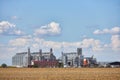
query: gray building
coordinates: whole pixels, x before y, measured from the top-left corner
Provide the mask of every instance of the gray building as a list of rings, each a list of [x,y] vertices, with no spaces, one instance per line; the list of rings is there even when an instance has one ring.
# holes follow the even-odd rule
[[[77,48],[77,52],[63,53],[62,51],[62,62],[65,68],[66,67],[81,67],[82,62],[83,58],[82,52],[82,48]]]
[[[24,52],[20,53],[16,53],[16,55],[12,57],[12,65],[16,66],[17,67],[22,67],[27,65],[27,52]]]
[[[64,67],[80,67],[87,66],[91,66],[95,64],[96,64],[96,59],[92,57],[84,57],[82,54],[82,48],[77,48],[77,52],[73,52],[65,53],[62,52],[62,58],[61,62],[62,62]],[[85,63],[85,61],[86,61],[86,62]]]
[[[12,59],[12,65],[18,67],[27,67],[31,65],[34,65],[34,61],[55,61],[56,59],[56,58],[53,53],[52,49],[51,47],[50,52],[42,52],[41,48],[39,51],[40,52],[35,52],[31,53],[30,50],[30,49],[29,47],[27,52],[15,53],[17,54],[13,56]]]
[[[18,67],[28,67],[34,65],[38,65],[40,67],[58,67],[58,65],[60,62],[61,63],[63,64],[63,67],[81,67],[88,66],[86,67],[90,66],[89,67],[93,66],[97,63],[95,58],[92,57],[94,56],[90,57],[84,57],[82,53],[82,48],[77,48],[77,51],[76,52],[72,52],[66,53],[62,52],[62,56],[61,59],[59,59],[59,63],[55,56],[53,53],[52,47],[49,52],[42,52],[41,48],[38,52],[32,52],[31,54],[30,49],[29,47],[27,52],[16,53],[12,58],[12,65]]]

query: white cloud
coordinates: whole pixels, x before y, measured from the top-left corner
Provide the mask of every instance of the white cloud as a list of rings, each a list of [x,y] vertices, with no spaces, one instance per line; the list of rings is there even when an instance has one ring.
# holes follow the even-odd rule
[[[113,50],[120,50],[120,35],[112,35],[111,40],[111,45]]]
[[[1,21],[0,24],[0,34],[3,35],[23,35],[24,33],[20,30],[16,29],[16,25],[11,23],[7,21]]]
[[[47,25],[39,27],[41,28],[36,29],[34,35],[45,36],[52,36],[57,35],[61,33],[61,29],[59,25],[59,23],[53,22],[52,22]]]
[[[11,28],[14,28],[15,26],[16,25],[12,24],[7,21],[3,21],[1,22],[0,23],[0,33],[4,33],[5,32]]]
[[[11,47],[6,44],[1,43],[0,46],[0,59],[7,59],[13,57],[11,56],[13,53],[14,50],[15,52],[15,49]],[[16,50],[16,51],[17,51],[18,50]],[[7,56],[6,57],[6,55],[7,55]]]
[[[37,50],[40,48],[54,48],[55,50],[59,50],[63,48],[67,50],[69,50],[69,48],[72,49],[70,48],[75,48],[75,49],[79,47],[84,48],[90,48],[94,51],[98,51],[103,50],[101,43],[99,40],[91,39],[93,38],[87,39],[82,40],[84,41],[76,42],[59,42],[51,41],[47,41],[41,38],[35,37],[32,38],[32,37],[27,38],[29,37],[20,37],[22,38],[17,38],[9,41],[9,45],[13,47],[20,47],[18,48],[23,47],[30,47],[34,49],[38,49]]]
[[[111,43],[107,44],[104,45],[104,48],[109,48],[110,50],[110,48],[115,51],[120,51],[120,27],[114,27],[110,29],[96,30],[95,29],[94,34],[111,34]]]
[[[31,41],[27,38],[21,37],[22,38],[17,38],[9,41],[9,45],[11,46],[18,47],[23,47],[31,43],[28,42]]]
[[[113,28],[112,28],[110,33],[115,34],[119,34],[120,32],[120,27],[115,27]]]
[[[82,47],[85,48],[92,48],[93,51],[102,51],[103,49],[102,43],[98,40],[96,40],[91,38],[89,39],[84,39],[82,42]]]
[[[93,33],[96,34],[120,34],[120,27],[114,27],[110,29],[106,29],[100,30],[99,29],[94,31]]]
[[[60,49],[61,47],[61,43],[60,42],[48,41],[44,41],[43,44],[44,47],[50,47],[48,48],[52,47],[50,48]]]
[[[103,50],[101,42],[98,40],[92,39],[92,38],[81,40],[83,41],[75,42],[57,42],[51,41],[47,41],[43,39],[38,38],[34,38],[34,40],[32,40],[36,42],[35,43],[34,47],[35,46],[39,46],[37,45],[42,46],[45,48],[46,47],[52,48],[51,47],[55,49],[59,49],[63,48],[68,50],[70,48],[76,48],[80,47],[85,48],[90,48],[94,51],[99,51]],[[33,43],[34,45],[34,42],[31,43]]]
[[[97,34],[102,34],[102,31],[101,31],[97,29],[98,30],[96,30],[92,33]]]
[[[25,34],[20,30],[14,30],[13,33],[17,35]]]

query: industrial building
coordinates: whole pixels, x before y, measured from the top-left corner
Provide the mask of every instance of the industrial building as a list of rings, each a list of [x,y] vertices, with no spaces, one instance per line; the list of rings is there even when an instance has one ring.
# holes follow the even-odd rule
[[[97,64],[96,58],[93,58],[93,56],[91,57],[84,57],[82,54],[82,48],[77,48],[77,52],[63,53],[62,51],[62,58],[61,62],[62,62],[64,67],[91,67],[95,65],[96,64]]]
[[[39,67],[56,67],[58,62],[56,59],[56,58],[53,53],[52,49],[51,47],[50,52],[42,52],[41,48],[39,51],[40,52],[35,52],[31,53],[30,50],[30,48],[28,48],[28,52],[26,52],[16,53],[16,55],[12,57],[12,65],[18,67],[29,67],[33,65],[37,65]]]
[[[40,52],[32,52],[31,54],[30,49],[29,47],[27,52],[16,53],[16,55],[12,57],[12,62],[13,66],[20,67],[30,67],[34,65],[38,66],[39,67],[59,67],[57,66],[61,63],[63,66],[64,67],[91,67],[95,65],[96,64],[97,64],[96,58],[93,58],[93,56],[91,57],[84,57],[82,53],[82,48],[77,48],[77,52],[72,52],[66,53],[62,52],[62,56],[60,60],[59,58],[57,61],[55,54],[54,56],[53,51],[51,47],[50,52],[42,52],[41,48],[39,51]]]

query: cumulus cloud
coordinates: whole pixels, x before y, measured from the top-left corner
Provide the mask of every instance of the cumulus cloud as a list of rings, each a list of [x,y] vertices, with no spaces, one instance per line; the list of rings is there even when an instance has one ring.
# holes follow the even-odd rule
[[[42,26],[39,28],[35,30],[34,35],[41,36],[53,36],[57,35],[61,33],[61,29],[59,25],[59,23],[53,22],[49,23],[48,25]]]
[[[16,29],[16,25],[11,23],[7,21],[1,21],[0,24],[0,35],[23,35],[24,33],[20,30]]]
[[[111,40],[111,45],[113,50],[120,50],[120,35],[112,35]]]
[[[9,45],[11,46],[18,47],[23,47],[29,44],[30,44],[30,40],[32,40],[27,37],[21,37],[19,38],[13,39],[9,41]]]
[[[55,49],[59,49],[63,48],[68,50],[70,48],[79,48],[77,47],[86,48],[90,48],[94,51],[98,51],[103,50],[101,42],[99,40],[91,39],[93,38],[87,39],[85,39],[81,41],[77,42],[57,42],[51,41],[47,41],[43,39],[38,38],[34,38],[33,42],[34,41],[35,41],[35,45],[33,46],[39,46],[37,45],[47,47],[51,48],[51,47]]]
[[[107,44],[104,45],[104,48],[110,48],[115,51],[116,51],[120,50],[120,27],[114,27],[110,29],[106,29],[100,30],[99,29],[94,31],[94,34],[111,34],[111,43]]]
[[[29,46],[33,48],[33,49],[46,48],[53,48],[57,50],[59,50],[63,48],[67,50],[72,49],[70,48],[75,48],[75,49],[79,47],[84,48],[90,48],[94,51],[98,51],[103,50],[101,43],[99,40],[91,39],[93,38],[87,39],[85,39],[81,41],[77,42],[59,42],[51,41],[47,41],[41,38],[35,37],[28,37],[30,38],[26,37],[20,37],[22,38],[17,38],[9,41],[9,43],[11,46],[18,47],[22,47]]]
[[[114,27],[110,29],[105,28],[107,29],[100,30],[98,29],[93,32],[95,34],[120,34],[120,27]]]
[[[5,32],[11,28],[14,28],[15,26],[16,25],[12,24],[7,21],[3,21],[1,22],[0,23],[0,33],[4,33]]]
[[[89,39],[84,39],[82,42],[82,46],[83,48],[87,48],[91,47],[93,51],[99,51],[103,50],[103,47],[101,42],[99,41],[101,40],[96,40],[91,38]]]

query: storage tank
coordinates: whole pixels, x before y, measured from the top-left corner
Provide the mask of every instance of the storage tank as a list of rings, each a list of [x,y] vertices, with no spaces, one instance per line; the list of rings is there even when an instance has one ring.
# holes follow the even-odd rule
[[[83,65],[86,66],[88,65],[88,60],[86,59],[83,60]]]

